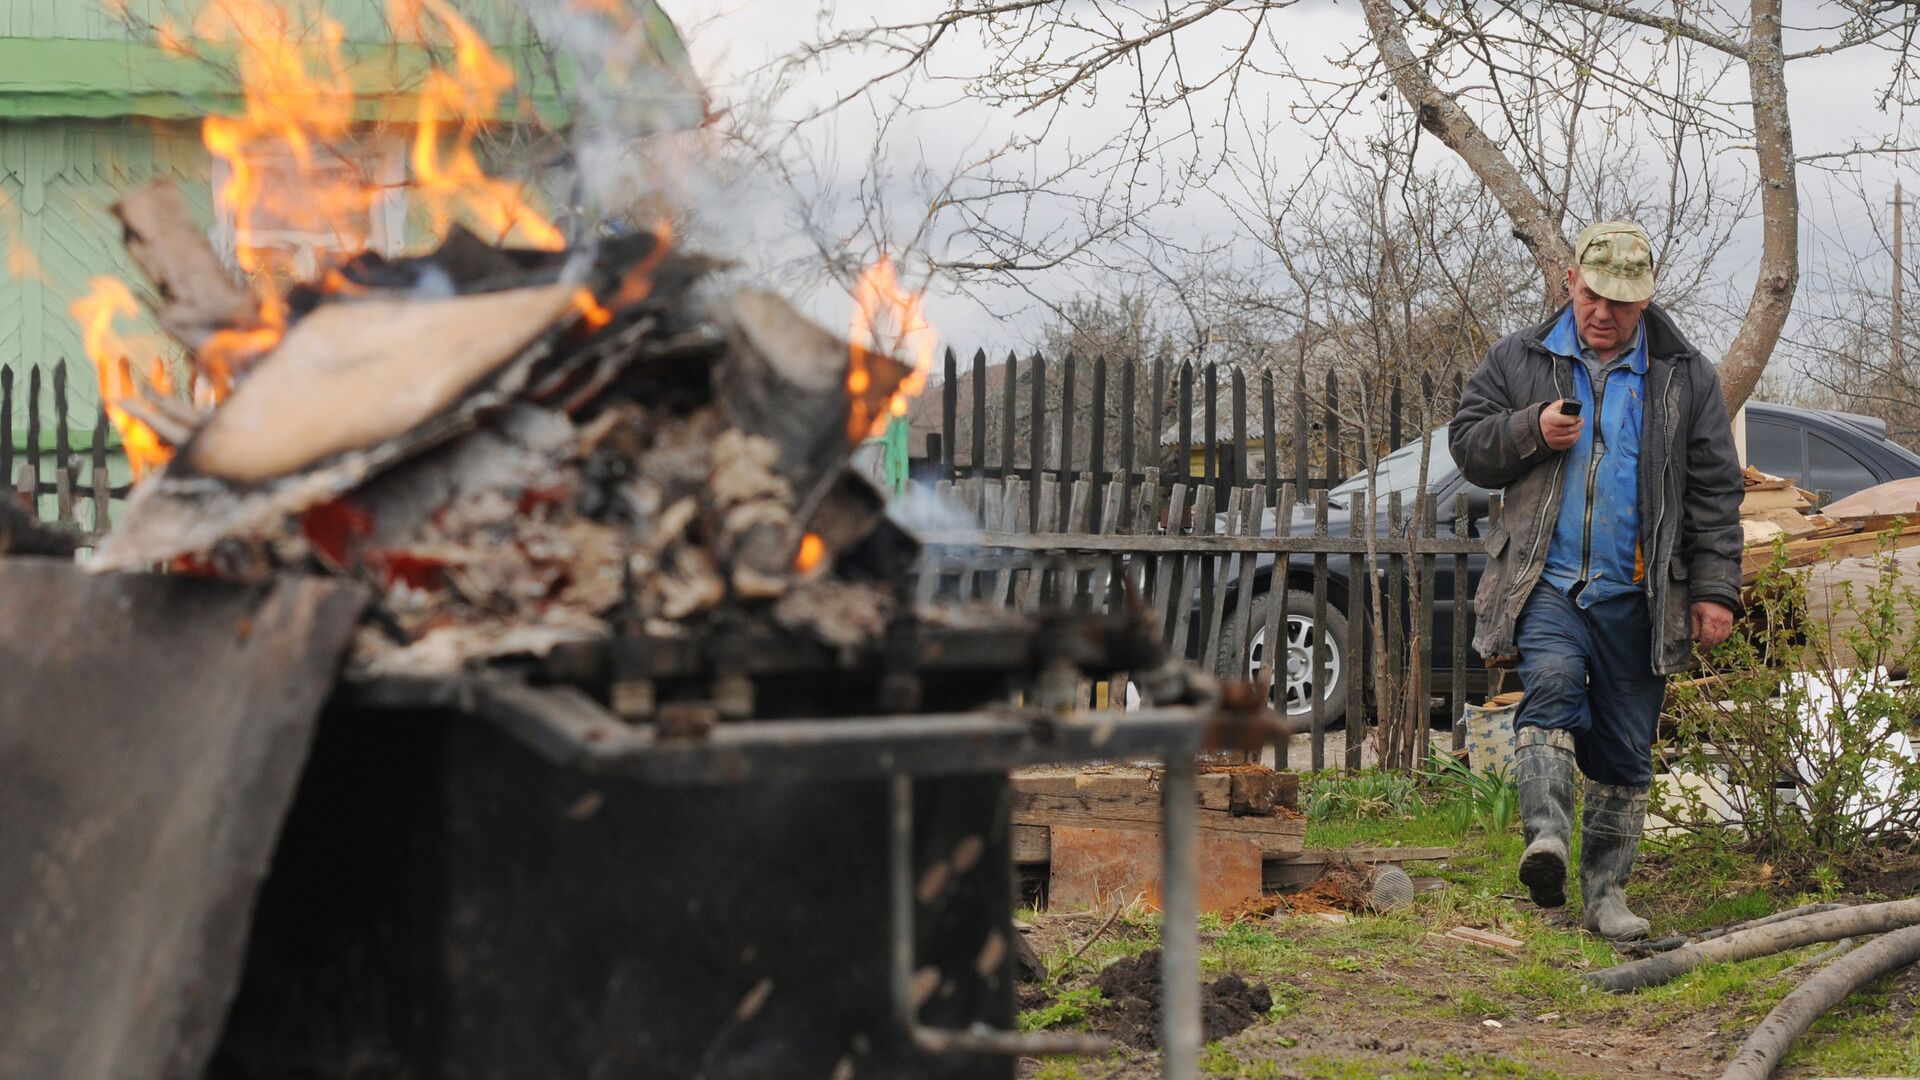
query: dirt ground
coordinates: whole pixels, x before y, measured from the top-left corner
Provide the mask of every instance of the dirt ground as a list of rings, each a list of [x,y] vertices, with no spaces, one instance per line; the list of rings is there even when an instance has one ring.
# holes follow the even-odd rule
[[[1253,1080],[1353,1080],[1375,1077],[1716,1077],[1776,994],[1804,975],[1760,973],[1738,989],[1673,987],[1663,995],[1614,996],[1568,988],[1580,971],[1612,962],[1609,951],[1520,900],[1480,897],[1471,916],[1463,909],[1406,917],[1282,915],[1202,930],[1203,970],[1209,982],[1239,974],[1235,985],[1263,990],[1275,1006],[1248,1026],[1209,1047],[1202,1061],[1204,1074]],[[1022,991],[1023,1011],[1098,985],[1113,999],[1113,964],[1122,965],[1131,981],[1148,957],[1157,964],[1152,923],[1121,920],[1088,945],[1105,920],[1093,913],[1036,914],[1025,934],[1038,953],[1053,960],[1081,953],[1047,994],[1032,986]],[[1020,1075],[1038,1080],[1144,1079],[1161,1075],[1157,1053],[1095,1005],[1087,1011],[1085,1026],[1128,1042],[1109,1059],[1059,1063],[1025,1062]],[[1548,955],[1500,951],[1448,938],[1441,931],[1454,920],[1486,926],[1488,911],[1512,911],[1514,924],[1492,928],[1537,941],[1520,924],[1558,923],[1575,944]],[[1878,1021],[1888,1034],[1911,1030],[1920,1001],[1920,967],[1896,977],[1878,1009]],[[1790,1065],[1775,1075],[1796,1080],[1849,1073]],[[1899,887],[1920,870],[1909,863],[1884,884]]]
[[[1631,1023],[1631,1004],[1575,1022],[1549,1014],[1524,1017],[1495,1005],[1485,1017],[1460,1011],[1461,992],[1485,981],[1488,971],[1515,965],[1516,959],[1434,934],[1422,947],[1424,957],[1379,969],[1332,970],[1267,984],[1272,997],[1286,1006],[1283,1015],[1224,1038],[1219,1049],[1239,1062],[1272,1062],[1271,1067],[1248,1073],[1272,1080],[1319,1080],[1324,1077],[1529,1075],[1503,1066],[1495,1058],[1534,1066],[1536,1074],[1604,1078],[1636,1076],[1717,1077],[1739,1039],[1716,1031],[1719,1014],[1661,1024],[1655,1031]],[[1099,923],[1077,915],[1062,918],[1041,916],[1028,936],[1042,953],[1063,946],[1077,948]],[[1081,1064],[1082,1077],[1140,1080],[1161,1075],[1157,1055],[1129,1048],[1117,1051],[1114,1061]],[[1283,917],[1272,926],[1288,935],[1308,938],[1333,931],[1311,918]],[[1021,1076],[1039,1076],[1040,1062],[1026,1062]],[[1090,1027],[1104,1029],[1095,1017]]]

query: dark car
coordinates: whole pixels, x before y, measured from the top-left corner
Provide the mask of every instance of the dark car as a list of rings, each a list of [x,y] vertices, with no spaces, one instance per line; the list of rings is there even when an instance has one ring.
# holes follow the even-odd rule
[[[1751,401],[1746,408],[1746,441],[1750,466],[1789,478],[1828,501],[1892,480],[1920,476],[1920,456],[1886,438],[1886,424],[1869,417]],[[1314,685],[1328,698],[1324,712],[1329,724],[1343,717],[1353,666],[1346,655],[1348,578],[1346,557],[1328,559],[1327,663],[1319,680],[1311,672],[1313,557],[1293,554],[1286,565],[1285,706],[1290,717],[1307,717]],[[1488,509],[1489,492],[1465,481],[1448,451],[1445,427],[1432,434],[1427,489],[1437,497],[1439,537],[1455,536],[1454,509],[1458,495],[1467,496],[1473,519],[1469,535],[1479,535]],[[1434,619],[1429,638],[1435,695],[1450,691],[1453,644],[1453,558],[1435,559]],[[1409,506],[1419,483],[1420,441],[1385,456],[1378,466],[1377,498],[1384,509],[1390,492],[1399,491]],[[1264,659],[1266,615],[1276,596],[1272,590],[1273,556],[1256,561],[1252,664],[1256,672]],[[1329,491],[1329,529],[1336,536],[1349,534],[1351,508],[1365,499],[1367,476],[1363,471]],[[1468,648],[1467,692],[1483,692],[1488,674]],[[1218,655],[1224,659],[1238,654],[1237,619],[1227,619]],[[1305,505],[1294,507],[1291,524],[1295,536],[1312,532],[1313,510]],[[1466,596],[1471,597],[1484,565],[1484,555],[1469,556]],[[1264,535],[1275,534],[1275,516],[1269,509],[1261,528]],[[1385,535],[1384,511],[1376,517],[1376,532]]]

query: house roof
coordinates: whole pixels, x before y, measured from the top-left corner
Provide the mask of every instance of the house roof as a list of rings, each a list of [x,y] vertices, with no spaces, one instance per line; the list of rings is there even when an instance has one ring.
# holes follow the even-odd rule
[[[196,57],[184,57],[101,12],[106,0],[0,0],[0,71],[0,119],[44,119],[74,117],[142,117],[175,121],[240,110],[240,89],[222,57],[231,55],[230,45],[185,38]],[[369,120],[386,119],[414,98],[437,54],[426,45],[399,40],[386,23],[377,0],[283,0],[290,8],[335,19],[343,28],[342,58]],[[549,62],[519,4],[509,0],[455,0],[516,76],[516,90],[502,98],[494,120],[565,120],[569,95],[596,77],[562,53]],[[658,79],[629,81],[619,92],[644,107],[656,131],[697,127],[706,113],[705,95],[674,24],[653,0],[623,0],[631,8],[644,53]]]

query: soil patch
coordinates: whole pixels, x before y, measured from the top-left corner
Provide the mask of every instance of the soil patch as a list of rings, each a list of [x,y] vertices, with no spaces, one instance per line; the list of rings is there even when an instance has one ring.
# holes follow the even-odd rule
[[[1842,874],[1848,891],[1863,895],[1875,895],[1898,899],[1920,895],[1920,856],[1909,856],[1886,860],[1885,864]]]
[[[1092,1013],[1093,1026],[1123,1044],[1138,1050],[1157,1049],[1161,1030],[1160,950],[1154,949],[1133,957],[1123,958],[1102,971],[1095,981],[1109,1003]],[[1265,983],[1250,983],[1233,973],[1201,986],[1203,1041],[1210,1042],[1238,1033],[1263,1019],[1272,1007],[1272,996]]]

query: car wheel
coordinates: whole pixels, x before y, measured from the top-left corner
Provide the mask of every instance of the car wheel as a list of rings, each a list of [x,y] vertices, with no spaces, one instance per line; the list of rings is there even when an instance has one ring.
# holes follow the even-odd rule
[[[1282,653],[1276,660],[1272,705],[1304,730],[1310,725],[1313,695],[1316,690],[1326,699],[1322,728],[1329,728],[1342,721],[1346,707],[1351,669],[1345,650],[1348,624],[1345,615],[1330,605],[1325,612],[1325,666],[1317,679],[1312,671],[1311,653],[1314,628],[1312,593],[1301,590],[1286,590],[1286,618],[1280,629]],[[1257,678],[1265,661],[1267,622],[1275,596],[1270,591],[1254,598],[1251,613],[1252,644],[1248,654],[1246,677]],[[1239,655],[1239,620],[1232,617],[1222,631],[1216,670],[1233,670]]]

